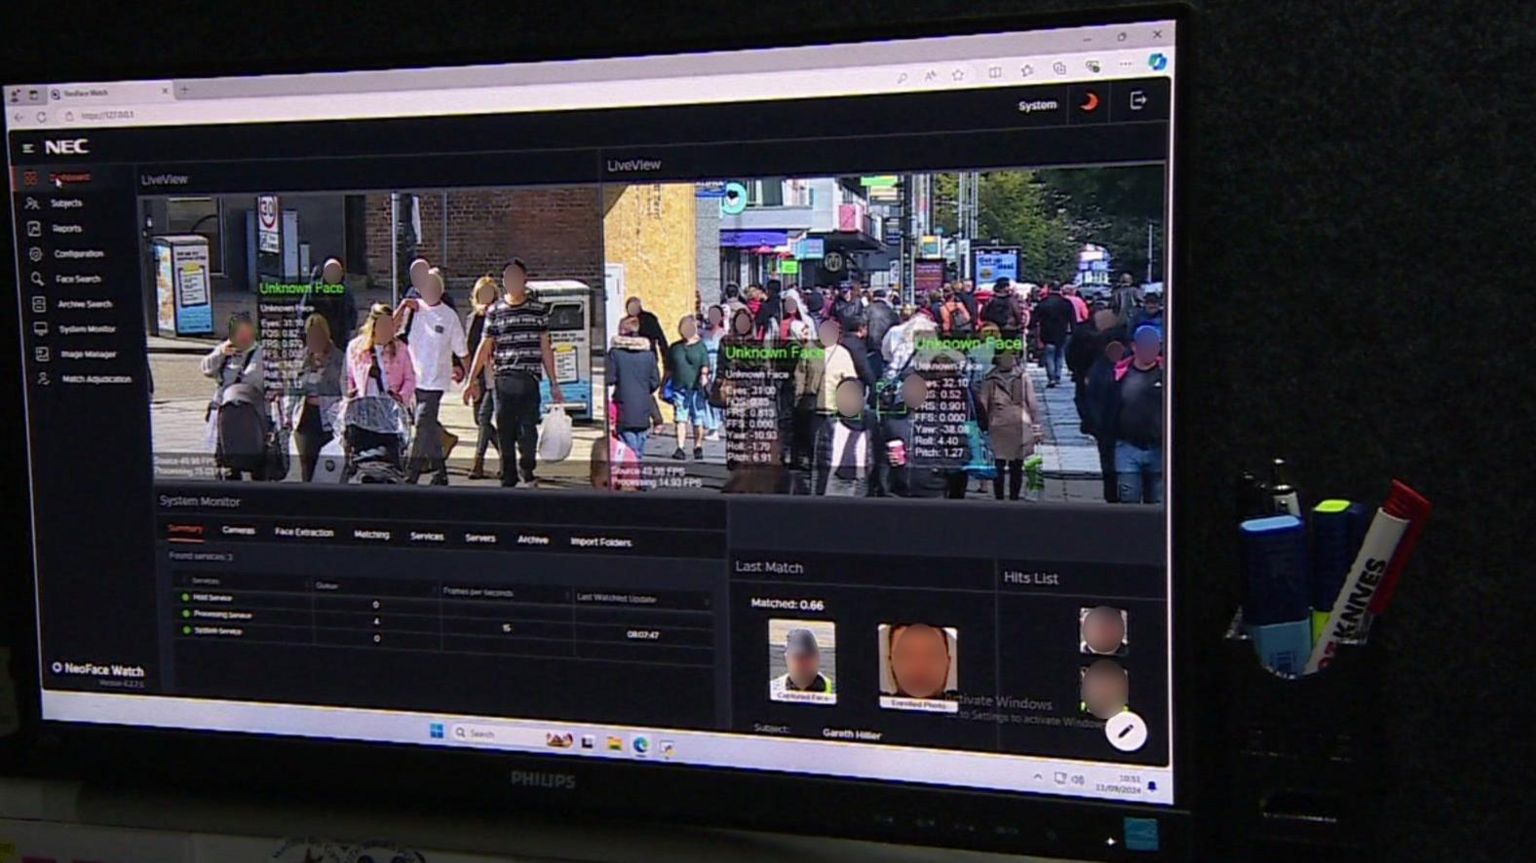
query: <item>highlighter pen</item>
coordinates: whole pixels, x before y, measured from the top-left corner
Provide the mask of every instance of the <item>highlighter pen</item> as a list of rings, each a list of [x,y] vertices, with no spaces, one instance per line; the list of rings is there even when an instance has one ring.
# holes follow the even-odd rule
[[[1261,662],[1269,669],[1281,674],[1296,675],[1301,673],[1311,647],[1309,612],[1307,550],[1305,526],[1298,517],[1282,515],[1246,520],[1240,526],[1243,564],[1247,591],[1243,614],[1245,632],[1252,640]]]
[[[1394,485],[1392,493],[1375,515],[1324,626],[1323,633],[1314,646],[1305,671],[1309,674],[1328,666],[1342,641],[1360,637],[1365,616],[1373,596],[1384,579],[1388,565],[1410,522],[1413,507],[1409,498]]]
[[[1401,574],[1411,559],[1422,531],[1431,511],[1431,503],[1417,492],[1399,481],[1393,480],[1392,491],[1394,496],[1400,496],[1408,510],[1410,523],[1393,555],[1381,584],[1370,602],[1364,626],[1367,633],[1373,618],[1385,612],[1393,597]]]
[[[1302,514],[1299,493],[1294,485],[1290,482],[1289,467],[1285,459],[1277,458],[1271,462],[1271,472],[1270,493],[1273,506],[1272,510],[1275,515],[1289,515],[1300,518]]]
[[[1310,598],[1313,645],[1320,639],[1334,603],[1341,590],[1350,565],[1362,542],[1368,510],[1364,505],[1340,499],[1329,499],[1319,503],[1312,510],[1312,542]]]

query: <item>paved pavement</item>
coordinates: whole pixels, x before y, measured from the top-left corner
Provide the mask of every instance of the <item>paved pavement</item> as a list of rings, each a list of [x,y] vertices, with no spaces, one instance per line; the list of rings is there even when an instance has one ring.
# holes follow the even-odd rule
[[[156,384],[152,420],[157,470],[164,477],[210,479],[214,474],[204,417],[212,386],[198,371],[198,354],[152,352],[151,365]],[[1071,383],[1047,390],[1042,368],[1031,364],[1027,369],[1044,404],[1044,441],[1039,447],[1046,478],[1043,500],[1062,502],[1095,502],[1102,501],[1097,452],[1093,439],[1079,433]],[[690,446],[684,461],[670,459],[677,442],[669,429],[651,434],[645,456],[647,475],[655,474],[665,488],[653,489],[655,493],[697,493],[697,488],[719,489],[726,479],[725,444],[721,441],[706,441],[702,463],[693,459]],[[461,439],[449,460],[450,482],[452,486],[497,487],[498,454],[491,448],[485,466],[491,477],[479,481],[467,478],[478,433],[471,412],[456,389],[444,398],[440,417],[445,427]],[[576,423],[571,457],[562,463],[539,465],[538,474],[542,486],[561,488],[590,488],[590,452],[604,434],[598,423]],[[991,499],[990,486],[981,480],[971,480],[968,498]],[[287,480],[298,481],[300,471],[294,457]]]

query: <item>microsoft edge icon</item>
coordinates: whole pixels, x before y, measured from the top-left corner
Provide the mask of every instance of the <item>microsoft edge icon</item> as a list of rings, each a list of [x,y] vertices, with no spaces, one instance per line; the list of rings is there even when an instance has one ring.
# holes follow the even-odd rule
[[[1167,58],[1164,54],[1160,53],[1154,53],[1149,56],[1148,63],[1150,68],[1155,71],[1161,71],[1167,68]]]

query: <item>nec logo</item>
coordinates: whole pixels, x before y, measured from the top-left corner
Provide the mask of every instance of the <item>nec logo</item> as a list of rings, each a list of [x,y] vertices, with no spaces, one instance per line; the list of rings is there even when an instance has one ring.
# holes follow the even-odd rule
[[[552,790],[575,791],[577,783],[577,778],[574,774],[539,771],[513,770],[509,776],[510,783],[515,786],[527,788],[542,788]]]
[[[89,154],[89,138],[84,138],[49,140],[44,142],[44,153],[58,155],[82,155]]]

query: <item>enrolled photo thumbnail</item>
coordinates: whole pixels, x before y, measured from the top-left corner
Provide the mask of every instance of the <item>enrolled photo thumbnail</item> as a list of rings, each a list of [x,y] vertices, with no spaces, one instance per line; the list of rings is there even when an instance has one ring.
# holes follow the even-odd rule
[[[1125,655],[1128,644],[1128,615],[1126,610],[1104,605],[1081,608],[1079,612],[1079,649],[1081,653],[1100,655]]]
[[[769,698],[779,702],[835,705],[837,699],[835,678],[836,638],[836,625],[828,621],[784,619],[770,619],[768,631]]]
[[[958,711],[958,679],[959,630],[954,627],[919,622],[881,623],[877,631],[880,653],[880,706],[889,709],[952,713]]]

